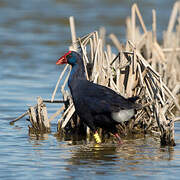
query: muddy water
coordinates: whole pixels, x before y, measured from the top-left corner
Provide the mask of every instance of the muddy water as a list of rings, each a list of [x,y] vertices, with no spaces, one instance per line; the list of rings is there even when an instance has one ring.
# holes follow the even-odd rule
[[[52,133],[40,138],[33,137],[28,135],[28,123],[25,118],[19,121],[13,126],[8,125],[11,120],[21,114],[27,109],[28,105],[32,105],[36,103],[36,97],[39,95],[46,99],[50,98],[61,70],[63,67],[57,68],[55,65],[56,59],[66,51],[70,41],[70,33],[68,23],[68,17],[73,14],[76,19],[77,31],[78,37],[92,31],[99,29],[100,26],[105,26],[108,33],[114,32],[123,43],[125,40],[125,19],[130,13],[130,8],[133,2],[137,2],[143,15],[147,28],[151,28],[151,8],[157,9],[158,35],[158,39],[161,40],[161,32],[167,25],[172,6],[174,1],[170,0],[164,1],[162,0],[158,1],[152,0],[142,1],[94,0],[74,1],[70,0],[66,1],[60,0],[0,0],[0,95],[0,128],[0,179],[44,179],[110,179],[108,178],[117,179],[123,178],[130,179],[178,179],[180,164],[180,125],[176,122],[176,135],[175,135],[177,146],[173,148],[165,147],[160,147],[159,140],[148,136],[134,139],[125,139],[122,146],[110,144],[103,144],[98,146],[93,144],[86,144],[79,142],[74,145],[69,141],[58,140],[55,136],[57,118],[52,124]],[[56,111],[57,105],[48,105],[49,115]],[[57,98],[62,97],[58,93]]]

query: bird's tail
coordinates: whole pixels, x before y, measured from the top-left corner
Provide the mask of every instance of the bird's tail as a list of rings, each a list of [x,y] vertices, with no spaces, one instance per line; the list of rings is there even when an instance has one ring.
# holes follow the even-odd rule
[[[140,104],[136,103],[136,101],[141,97],[137,96],[134,96],[127,99],[132,102],[133,104],[134,102],[134,108],[137,110],[142,109],[143,106]]]
[[[134,103],[139,99],[139,96],[135,96],[128,98],[128,100]]]

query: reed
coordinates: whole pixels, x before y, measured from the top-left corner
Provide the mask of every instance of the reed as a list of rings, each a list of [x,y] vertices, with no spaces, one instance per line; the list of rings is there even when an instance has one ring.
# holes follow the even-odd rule
[[[118,39],[114,34],[108,35],[117,51],[117,55],[111,52],[112,46],[106,43],[106,32],[104,28],[86,35],[81,38],[76,38],[74,18],[70,16],[70,26],[71,30],[72,44],[69,48],[74,50],[82,54],[86,75],[88,80],[108,87],[126,97],[136,96],[140,97],[139,102],[143,105],[142,109],[137,111],[134,118],[127,123],[118,125],[117,128],[122,135],[133,134],[141,132],[145,134],[148,133],[158,136],[162,145],[175,145],[174,134],[174,122],[179,121],[180,104],[178,100],[180,95],[180,64],[179,60],[180,56],[180,17],[177,16],[180,11],[180,2],[176,2],[173,8],[167,29],[163,33],[163,44],[159,45],[156,35],[156,27],[157,23],[156,16],[156,11],[152,9],[152,30],[148,31],[144,22],[143,18],[137,5],[133,4],[131,11],[131,17],[127,17],[127,43],[124,45],[120,43]],[[88,127],[85,127],[76,114],[71,95],[64,88],[68,80],[68,76],[64,78],[68,66],[67,64],[62,72],[57,83],[54,91],[51,100],[44,100],[40,99],[35,107],[31,107],[28,111],[12,122],[15,122],[29,113],[32,128],[42,130],[44,126],[49,130],[51,121],[62,112],[62,114],[58,121],[58,134],[65,136],[71,129],[71,133],[77,133],[87,135],[88,141],[91,139],[91,133]],[[47,110],[42,108],[44,102],[49,103],[57,102],[62,103],[61,108],[53,115],[48,120],[47,115]],[[53,100],[59,87],[63,96],[63,100]],[[59,86],[61,79],[65,79],[61,87]],[[138,19],[141,25],[139,28],[136,24]],[[143,33],[139,32],[141,27]],[[100,130],[102,135],[104,131]]]

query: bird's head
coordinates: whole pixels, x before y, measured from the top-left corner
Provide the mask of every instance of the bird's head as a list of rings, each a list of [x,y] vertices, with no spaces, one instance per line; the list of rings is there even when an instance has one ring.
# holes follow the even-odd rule
[[[61,57],[60,57],[56,63],[58,65],[65,64],[69,63],[68,64],[72,65],[72,66],[76,64],[78,59],[78,56],[81,56],[79,54],[73,51],[69,51],[66,53]]]

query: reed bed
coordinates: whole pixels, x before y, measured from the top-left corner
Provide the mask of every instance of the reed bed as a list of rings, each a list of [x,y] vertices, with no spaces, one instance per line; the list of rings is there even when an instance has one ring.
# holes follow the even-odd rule
[[[104,27],[99,30],[88,34],[80,38],[76,37],[74,17],[69,17],[71,33],[72,45],[68,48],[82,54],[87,80],[106,86],[126,97],[136,96],[140,97],[139,101],[143,106],[142,110],[138,110],[134,117],[129,122],[118,125],[117,128],[120,134],[124,136],[138,134],[152,134],[159,137],[162,145],[175,145],[174,132],[174,122],[180,120],[179,114],[180,110],[179,98],[180,93],[180,17],[178,11],[180,15],[180,2],[175,2],[167,29],[163,33],[163,43],[160,45],[157,40],[156,31],[156,11],[152,9],[152,30],[147,30],[142,16],[136,4],[131,7],[131,16],[127,18],[126,22],[127,28],[127,40],[126,44],[121,44],[116,36],[113,33],[108,36],[112,41],[113,45],[106,44],[106,32]],[[77,134],[77,139],[83,136],[87,138],[87,140],[91,140],[91,133],[88,127],[84,125],[76,114],[70,93],[65,89],[71,69],[70,65],[66,65],[60,75],[53,93],[51,100],[43,100],[38,97],[38,103],[35,107],[31,107],[28,111],[12,122],[14,122],[26,115],[29,114],[32,127],[28,128],[32,131],[35,129],[42,132],[50,132],[50,123],[55,117],[60,115],[58,121],[57,134],[63,138],[67,137],[70,134]],[[62,103],[61,108],[49,118],[47,118],[47,110],[44,103]],[[63,100],[54,100],[57,90],[59,91],[59,85],[61,81],[61,85],[60,90],[63,96]],[[107,135],[100,129],[100,133],[106,141]],[[135,25],[139,21],[140,26]]]

